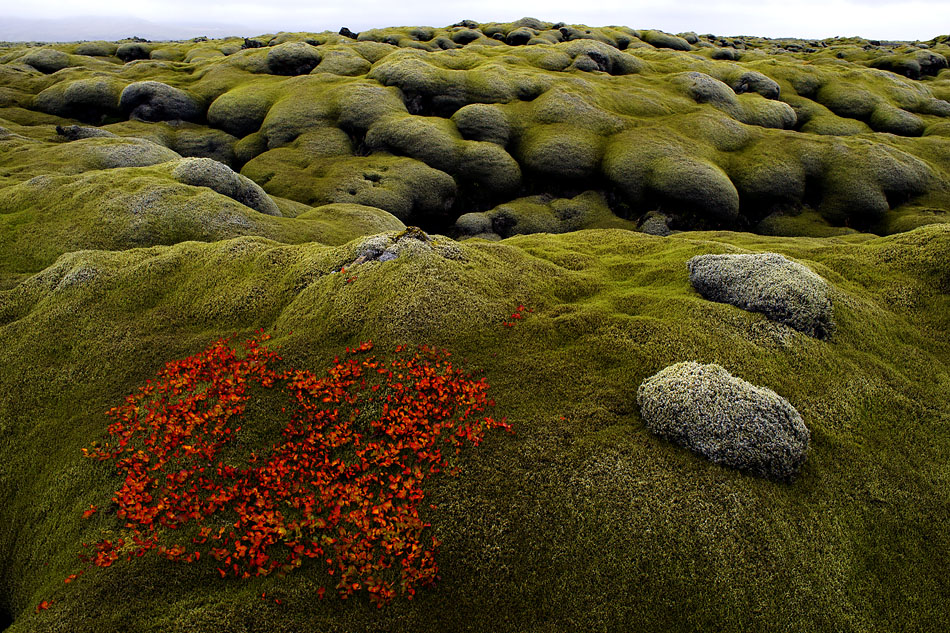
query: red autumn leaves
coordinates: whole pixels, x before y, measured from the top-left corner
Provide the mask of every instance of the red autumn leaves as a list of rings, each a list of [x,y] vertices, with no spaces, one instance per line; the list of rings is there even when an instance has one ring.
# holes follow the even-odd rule
[[[85,559],[102,568],[153,550],[167,559],[191,563],[209,557],[220,575],[242,577],[290,572],[310,558],[325,564],[341,598],[365,590],[376,605],[383,606],[399,593],[411,598],[418,588],[436,580],[435,552],[439,544],[420,515],[425,478],[446,469],[453,474],[452,459],[465,444],[478,445],[489,428],[511,429],[508,423],[479,415],[491,404],[487,383],[454,367],[447,352],[423,346],[411,352],[401,345],[390,359],[377,358],[369,341],[350,351],[319,376],[307,370],[277,369],[281,358],[262,344],[268,335],[246,341],[240,354],[221,339],[193,357],[168,363],[159,375],[110,411],[109,443],[83,450],[85,457],[112,462],[125,479],[108,510],[123,520],[124,536],[94,543]],[[287,402],[265,418],[281,429],[279,439],[248,454],[240,429],[248,404],[274,389],[283,391]],[[91,517],[98,509],[92,505],[82,516]]]
[[[506,319],[502,324],[504,327],[511,328],[515,326],[517,322],[525,318],[525,311],[529,312],[533,312],[533,309],[526,308],[523,304],[520,304],[513,313],[509,317],[510,320]]]

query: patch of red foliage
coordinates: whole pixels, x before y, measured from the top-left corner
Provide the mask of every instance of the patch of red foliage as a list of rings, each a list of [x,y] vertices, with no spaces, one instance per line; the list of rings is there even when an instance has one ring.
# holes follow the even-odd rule
[[[87,458],[113,462],[125,480],[112,499],[114,513],[124,521],[125,537],[95,542],[85,559],[100,568],[153,551],[168,559],[190,563],[212,557],[219,574],[242,577],[291,572],[309,558],[325,562],[342,599],[364,589],[375,604],[382,607],[399,592],[411,599],[418,588],[436,580],[435,552],[440,541],[426,534],[427,523],[420,517],[424,480],[430,475],[451,468],[451,459],[465,444],[478,445],[489,428],[511,429],[507,422],[480,415],[489,405],[488,384],[453,365],[448,352],[424,346],[412,351],[401,345],[389,359],[375,356],[371,341],[349,350],[320,376],[306,370],[278,369],[281,358],[262,344],[271,337],[262,334],[234,350],[224,338],[192,357],[168,363],[159,375],[110,411],[109,443],[82,450]],[[279,441],[259,452],[237,458],[242,417],[249,402],[271,388],[286,391],[288,405],[273,413],[274,425],[282,425]],[[89,518],[98,509],[92,506],[82,516]]]
[[[506,319],[506,320],[502,322],[502,325],[508,328],[514,327],[518,321],[521,321],[525,316],[525,311],[529,312],[533,312],[534,310],[526,307],[521,303],[510,316],[510,321]]]

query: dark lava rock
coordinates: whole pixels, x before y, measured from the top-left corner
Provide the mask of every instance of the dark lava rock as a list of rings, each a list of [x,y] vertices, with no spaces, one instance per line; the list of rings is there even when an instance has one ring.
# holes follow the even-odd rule
[[[94,127],[87,127],[74,125],[68,126],[56,126],[56,130],[57,134],[64,137],[69,141],[73,141],[87,138],[104,137],[118,137],[115,134],[107,130]]]

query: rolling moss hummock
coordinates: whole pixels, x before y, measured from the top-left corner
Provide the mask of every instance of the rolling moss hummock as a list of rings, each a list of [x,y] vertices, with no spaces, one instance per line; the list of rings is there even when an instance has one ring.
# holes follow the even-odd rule
[[[93,42],[0,48],[0,624],[12,632],[69,631],[657,631],[935,631],[947,629],[950,502],[950,214],[950,82],[947,37],[924,43],[736,38],[525,20],[515,22],[376,29],[359,34],[295,33],[185,42]],[[515,436],[495,435],[461,457],[459,478],[433,478],[423,516],[440,542],[437,585],[378,611],[364,594],[316,599],[317,587],[334,585],[318,562],[284,576],[221,580],[212,560],[186,566],[148,555],[62,583],[80,568],[81,544],[123,533],[108,501],[121,482],[106,466],[82,459],[79,449],[104,437],[107,411],[172,360],[196,353],[221,336],[247,337],[262,327],[292,366],[320,371],[347,347],[372,338],[379,350],[422,343],[450,349],[453,361],[483,377]],[[811,439],[794,484],[771,481],[719,466],[649,432],[636,398],[643,380],[677,363],[711,364],[782,397],[799,413]],[[703,298],[690,283],[687,262],[698,256],[776,253],[820,275],[835,327],[816,338],[753,311]],[[273,433],[265,411],[245,420],[247,441]]]
[[[351,37],[332,33],[280,33],[247,40],[236,38],[173,43],[125,42],[5,47],[0,56],[0,127],[91,124],[125,137],[144,138],[188,157],[211,157],[241,171],[273,195],[312,205],[355,203],[379,207],[407,222],[447,231],[459,217],[537,194],[567,199],[589,189],[605,196],[617,217],[639,223],[653,211],[669,215],[673,229],[757,230],[762,219],[774,213],[800,218],[821,217],[813,231],[824,231],[823,224],[884,234],[924,223],[948,221],[945,212],[925,216],[903,212],[921,206],[945,210],[950,204],[948,159],[942,130],[950,123],[949,45],[939,37],[926,43],[874,42],[855,38],[806,41],[668,34],[655,30],[556,24],[529,19],[512,23],[375,29]],[[359,178],[385,164],[394,170],[377,191],[363,190]],[[907,218],[900,225],[889,221],[892,213]]]

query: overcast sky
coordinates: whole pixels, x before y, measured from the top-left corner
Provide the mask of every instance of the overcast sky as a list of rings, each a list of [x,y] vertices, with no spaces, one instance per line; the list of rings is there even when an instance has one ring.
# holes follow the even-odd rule
[[[445,0],[431,3],[411,0],[337,0],[327,3],[316,0],[121,0],[31,0],[23,2],[0,0],[0,14],[7,26],[0,25],[0,39],[11,39],[10,29],[19,29],[22,39],[41,38],[42,23],[35,20],[69,19],[74,28],[98,27],[109,40],[134,34],[120,31],[117,35],[108,30],[134,25],[142,37],[160,38],[170,24],[180,28],[181,37],[205,34],[254,35],[279,31],[335,31],[344,25],[357,32],[374,27],[405,25],[445,26],[466,18],[481,22],[510,21],[526,15],[544,20],[600,26],[616,24],[639,28],[656,28],[671,32],[692,31],[722,35],[817,38],[858,35],[879,39],[925,40],[950,31],[950,0],[897,1],[887,0],[681,0],[672,2],[652,0]]]

